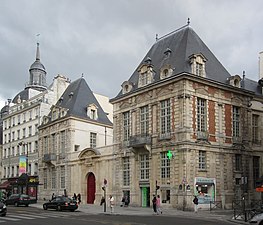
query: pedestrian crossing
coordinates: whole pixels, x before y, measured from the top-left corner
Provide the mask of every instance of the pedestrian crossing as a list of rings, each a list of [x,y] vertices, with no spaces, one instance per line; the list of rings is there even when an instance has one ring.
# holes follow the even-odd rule
[[[5,217],[0,217],[0,223],[11,222],[15,222],[25,220],[23,221],[29,220],[40,219],[53,218],[57,218],[66,217],[70,216],[70,213],[64,212],[66,213],[61,212],[56,213],[58,214],[51,213],[53,212],[47,213],[31,213],[27,212],[27,214],[9,213],[8,211],[7,214]]]

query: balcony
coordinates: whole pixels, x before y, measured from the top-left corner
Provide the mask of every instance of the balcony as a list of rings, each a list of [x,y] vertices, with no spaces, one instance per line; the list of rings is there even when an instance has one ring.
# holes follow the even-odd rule
[[[48,154],[44,154],[43,162],[47,162],[46,163],[53,161],[56,161],[56,155],[54,153],[50,153]]]
[[[208,139],[209,135],[207,131],[197,131],[197,140],[208,141]]]
[[[242,142],[242,138],[238,136],[233,136],[232,139],[233,144],[241,144]]]
[[[142,147],[142,146],[151,144],[151,136],[147,134],[140,134],[142,135],[138,135],[130,136],[128,146],[131,147]]]

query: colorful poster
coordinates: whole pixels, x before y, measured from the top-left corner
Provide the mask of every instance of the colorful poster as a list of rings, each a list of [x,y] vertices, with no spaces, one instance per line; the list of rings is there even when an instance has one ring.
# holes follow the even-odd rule
[[[24,174],[22,173],[26,173],[26,163],[27,159],[26,161],[26,156],[20,156],[19,163],[19,175]]]

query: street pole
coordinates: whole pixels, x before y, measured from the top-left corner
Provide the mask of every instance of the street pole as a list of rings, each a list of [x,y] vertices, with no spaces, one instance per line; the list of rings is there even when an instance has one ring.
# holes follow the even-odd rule
[[[105,198],[104,207],[104,212],[106,212],[106,187],[105,185],[104,192],[104,200]]]

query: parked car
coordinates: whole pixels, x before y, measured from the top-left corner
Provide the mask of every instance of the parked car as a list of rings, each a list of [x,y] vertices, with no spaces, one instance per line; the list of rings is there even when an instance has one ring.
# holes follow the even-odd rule
[[[48,202],[47,202],[43,204],[43,208],[44,210],[51,209],[55,209],[59,211],[63,210],[67,210],[74,211],[78,208],[78,205],[76,201],[68,197],[62,196],[56,196],[56,197]]]
[[[0,200],[0,216],[6,216],[7,210],[7,209],[6,205],[2,202]]]
[[[251,225],[253,224],[256,225],[263,225],[263,213],[261,213],[256,215],[249,221]]]
[[[28,195],[22,194],[13,194],[3,202],[7,205],[13,205],[17,206],[22,205],[29,206],[30,202],[30,197]]]

